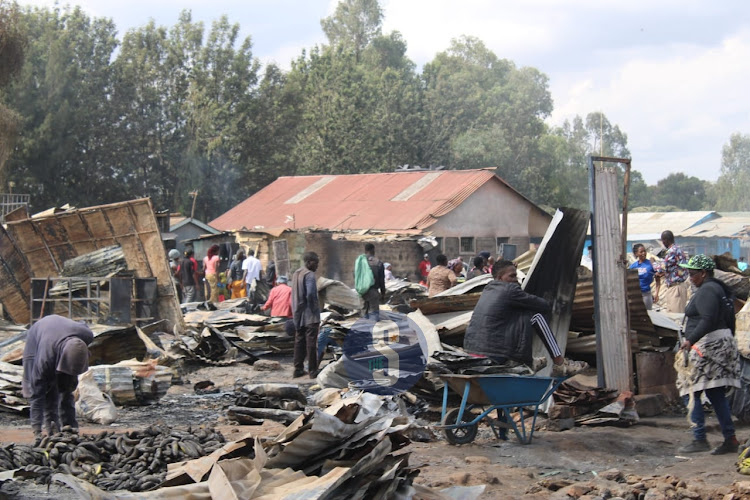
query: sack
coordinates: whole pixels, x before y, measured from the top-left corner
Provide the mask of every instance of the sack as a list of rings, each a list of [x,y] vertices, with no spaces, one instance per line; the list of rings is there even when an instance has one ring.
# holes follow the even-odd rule
[[[365,295],[370,288],[375,284],[374,276],[367,259],[366,255],[362,254],[356,259],[354,272],[355,274],[355,289],[359,295]]]
[[[114,422],[117,418],[117,409],[109,396],[101,391],[93,377],[93,372],[89,371],[79,377],[79,384],[76,392],[77,398],[75,406],[77,415],[89,421],[103,425],[108,425]]]

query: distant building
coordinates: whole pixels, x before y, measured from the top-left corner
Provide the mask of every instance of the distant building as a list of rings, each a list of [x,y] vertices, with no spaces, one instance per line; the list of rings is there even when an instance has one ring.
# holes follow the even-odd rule
[[[551,216],[514,189],[490,169],[447,171],[413,171],[369,174],[281,177],[260,191],[212,221],[210,225],[219,230],[240,233],[263,233],[277,239],[286,238],[285,232],[299,234],[319,232],[331,234],[324,240],[352,242],[356,238],[359,242],[334,262],[322,263],[321,271],[325,276],[349,281],[351,251],[361,252],[361,242],[368,238],[377,244],[378,240],[393,246],[399,235],[402,247],[407,238],[414,249],[407,257],[401,252],[401,263],[388,256],[397,275],[413,272],[423,252],[417,243],[421,237],[433,238],[437,245],[432,254],[440,252],[451,258],[461,256],[466,263],[481,250],[513,259],[541,241],[551,220]],[[296,236],[295,243],[289,245],[290,249],[301,244]]]
[[[741,255],[750,261],[750,212],[690,211],[686,212],[628,212],[627,251],[630,252],[633,244],[640,243],[655,251],[661,247],[660,238],[662,230],[671,230],[674,234],[676,243],[690,255],[702,254],[719,255],[728,252],[737,260]]]
[[[183,253],[185,249],[185,242],[199,237],[205,235],[215,235],[222,232],[204,223],[197,219],[173,214],[169,218],[169,230],[170,236],[173,236],[175,241],[175,248]]]

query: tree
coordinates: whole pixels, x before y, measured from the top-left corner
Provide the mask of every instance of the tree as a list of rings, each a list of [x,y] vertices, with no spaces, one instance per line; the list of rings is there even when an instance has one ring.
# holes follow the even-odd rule
[[[750,188],[750,135],[737,132],[731,135],[728,143],[722,147],[722,161],[720,175],[715,186],[716,210],[733,211],[750,211],[750,197],[746,196]]]
[[[236,47],[238,40],[239,24],[229,24],[228,17],[224,16],[213,23],[205,44],[199,52],[191,73],[189,96],[187,102],[187,130],[189,142],[189,175],[182,179],[192,179],[195,189],[200,188],[202,193],[199,205],[199,213],[206,218],[216,216],[232,207],[242,189],[242,171],[238,163],[241,156],[241,131],[247,128],[246,122],[253,119],[254,90],[257,85],[258,61],[252,58],[252,44],[249,36]]]
[[[5,101],[22,119],[18,143],[13,156],[8,163],[10,177],[21,191],[32,194],[32,206],[41,207],[66,203],[81,205],[92,199],[113,202],[121,189],[114,183],[107,152],[111,132],[108,99],[111,94],[109,61],[117,44],[114,25],[107,19],[90,19],[79,7],[72,10],[25,9],[21,15],[22,27],[30,40],[23,68],[4,94]]]
[[[547,191],[546,176],[540,168],[541,157],[539,140],[547,132],[543,120],[553,111],[547,76],[533,68],[518,68],[510,61],[499,58],[476,37],[463,37],[452,42],[448,50],[439,54],[425,66],[422,76],[424,89],[423,110],[426,129],[421,145],[421,155],[424,163],[459,168],[497,167],[498,174],[532,199],[537,200]]]
[[[295,60],[286,84],[300,97],[299,116],[291,157],[297,173],[318,174],[338,174],[392,170],[398,165],[406,163],[414,164],[417,156],[421,126],[419,111],[420,89],[414,63],[406,58],[406,45],[399,33],[377,36],[381,16],[377,2],[342,2],[332,19],[324,20],[324,27],[334,21],[336,26],[349,28],[337,30],[335,37],[330,37],[331,45],[315,47]],[[356,23],[343,14],[352,14],[353,7],[369,9],[368,13],[355,16]],[[363,19],[372,24],[367,36],[362,36],[358,23]]]
[[[589,206],[588,193],[588,156],[599,156],[629,158],[630,153],[627,147],[627,135],[623,133],[617,125],[612,125],[602,112],[588,113],[585,120],[578,115],[571,121],[566,120],[563,125],[552,130],[552,134],[562,139],[564,143],[548,151],[546,161],[555,164],[549,170],[551,178],[551,191],[555,204],[564,204],[570,206],[583,208]],[[645,198],[645,183],[640,173],[632,169],[629,206],[634,207]],[[620,176],[620,193],[623,193],[624,176]]]
[[[0,0],[0,68],[4,69],[0,73],[0,89],[6,87],[22,68],[28,40],[24,31],[21,26],[20,12],[16,3],[11,3],[4,0]],[[14,146],[19,118],[18,114],[0,102],[0,187],[0,191],[6,185],[6,181],[4,168]]]
[[[378,0],[342,0],[337,6],[335,13],[329,17],[321,20],[321,26],[329,42],[329,45],[333,47],[341,45],[355,54],[355,61],[359,62],[361,53],[372,41],[375,37],[380,35],[383,17],[383,13]]]
[[[651,189],[651,200],[648,204],[659,206],[675,206],[684,211],[695,211],[707,208],[706,201],[706,187],[707,183],[695,177],[689,177],[683,173],[674,173],[658,181],[656,186]]]

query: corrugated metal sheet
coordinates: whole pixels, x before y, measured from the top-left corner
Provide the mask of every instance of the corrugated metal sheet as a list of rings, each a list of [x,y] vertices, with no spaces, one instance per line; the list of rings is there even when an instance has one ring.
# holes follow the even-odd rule
[[[694,226],[721,216],[717,213],[712,211],[691,211],[689,212],[642,212],[644,213],[632,212],[628,212],[628,226],[627,231],[629,241],[639,235],[649,235],[659,237],[662,231],[667,230],[671,230],[677,238],[685,235],[685,231]]]
[[[723,217],[709,221],[694,227],[692,227],[682,232],[681,237],[725,237],[727,238],[742,235],[746,227],[750,226],[750,216],[748,217]]]
[[[507,183],[495,175],[493,169],[475,170],[402,172],[351,175],[325,176],[282,177],[211,222],[211,226],[221,230],[232,230],[260,228],[316,228],[330,230],[363,230],[367,229],[404,231],[425,228],[435,223],[439,217],[451,211],[486,182],[499,182],[513,191]],[[535,204],[527,202],[541,211]]]

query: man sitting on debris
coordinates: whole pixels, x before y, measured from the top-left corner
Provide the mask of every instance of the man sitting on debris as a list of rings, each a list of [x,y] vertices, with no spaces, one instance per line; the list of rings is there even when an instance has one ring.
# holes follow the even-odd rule
[[[555,364],[561,365],[564,360],[559,346],[545,319],[541,314],[551,312],[551,303],[543,298],[529,294],[522,290],[518,282],[516,266],[510,260],[500,260],[493,265],[492,272],[494,280],[486,286],[479,299],[466,332],[463,347],[469,352],[489,357],[499,363],[504,364],[511,361],[532,366],[532,326],[543,341]]]
[[[35,438],[40,439],[43,423],[48,434],[58,433],[62,426],[78,427],[75,414],[75,399],[73,393],[77,386],[79,375],[87,371],[89,355],[88,346],[93,340],[93,332],[85,325],[57,315],[49,315],[36,322],[28,331],[23,356],[23,371],[22,390],[24,397],[29,399],[31,425]]]
[[[319,264],[319,256],[314,252],[306,252],[303,256],[304,266],[295,271],[292,278],[292,307],[295,331],[295,342],[293,362],[294,368],[293,378],[304,376],[304,361],[307,356],[309,374],[310,378],[316,378],[318,365],[317,354],[317,340],[320,323],[320,310],[315,273]]]
[[[268,299],[262,308],[263,311],[271,309],[271,316],[278,317],[288,318],[285,325],[286,333],[293,337],[295,332],[294,323],[292,319],[292,290],[288,283],[288,278],[284,275],[280,275],[276,280],[278,285],[271,289]]]

